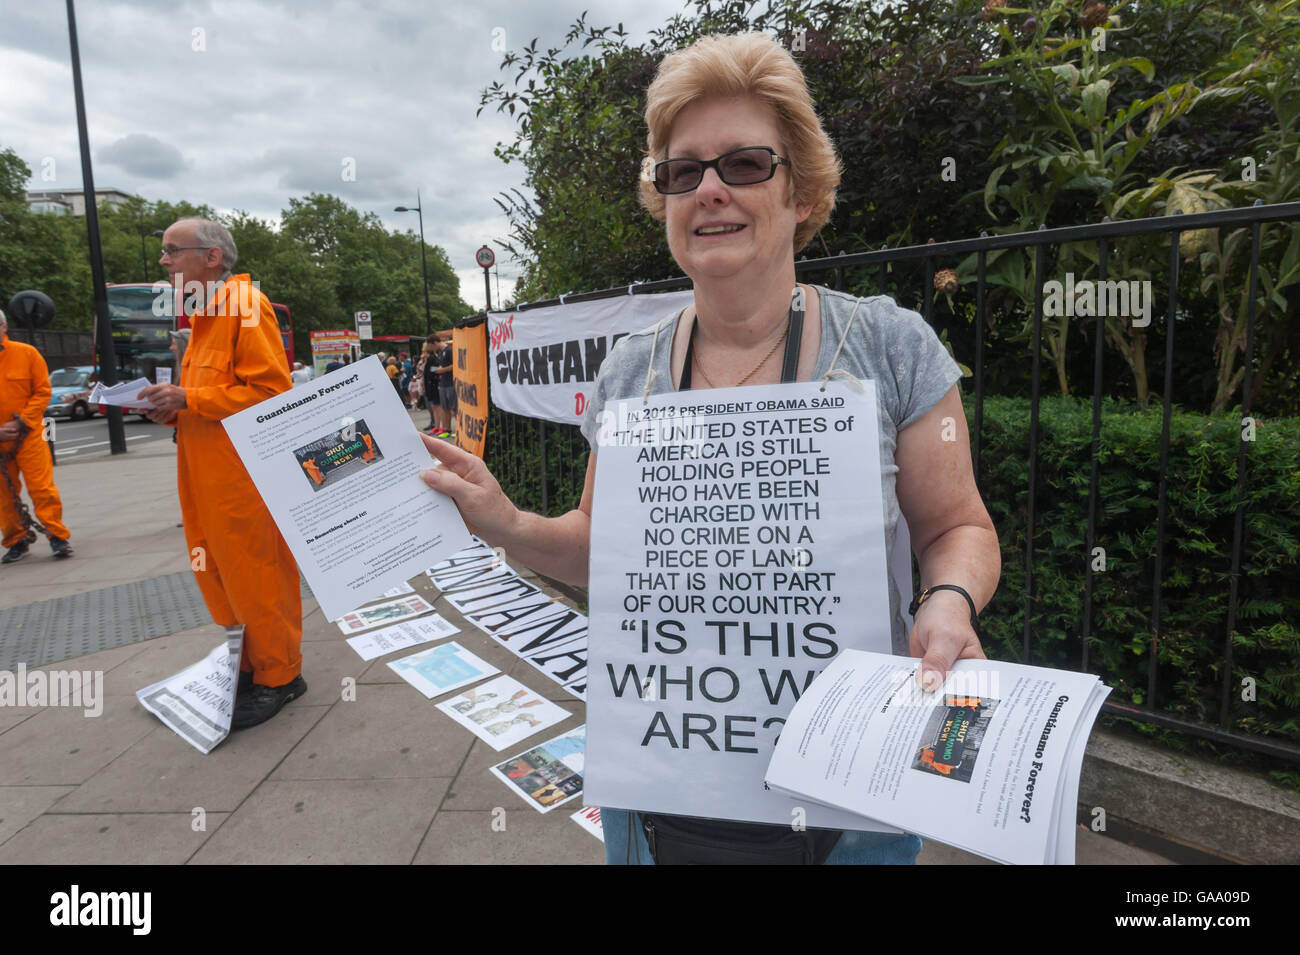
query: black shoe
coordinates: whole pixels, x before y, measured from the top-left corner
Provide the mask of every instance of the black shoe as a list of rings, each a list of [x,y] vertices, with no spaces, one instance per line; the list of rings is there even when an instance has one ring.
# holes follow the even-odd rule
[[[302,696],[307,692],[307,685],[301,674],[288,684],[278,687],[270,687],[254,683],[248,692],[238,697],[232,716],[231,731],[244,729],[263,723],[273,717],[289,701]]]
[[[15,562],[27,556],[30,547],[26,541],[19,541],[9,549],[0,559],[0,563],[6,564]]]
[[[49,539],[50,546],[54,557],[59,558],[67,558],[73,556],[73,551],[68,540],[51,536]]]
[[[238,674],[237,695],[241,695],[250,690],[253,685],[253,670],[246,671],[240,670]]]

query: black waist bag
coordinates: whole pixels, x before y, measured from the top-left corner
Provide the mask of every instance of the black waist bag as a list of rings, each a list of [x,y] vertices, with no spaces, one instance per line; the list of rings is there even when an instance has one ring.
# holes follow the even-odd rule
[[[796,831],[787,826],[740,822],[671,815],[638,813],[652,856],[658,865],[822,865],[843,834],[837,830],[811,829]]]

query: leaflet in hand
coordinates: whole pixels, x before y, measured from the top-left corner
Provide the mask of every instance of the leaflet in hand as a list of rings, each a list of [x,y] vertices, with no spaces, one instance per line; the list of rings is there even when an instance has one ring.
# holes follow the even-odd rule
[[[470,543],[470,536],[452,500],[426,486],[417,475],[434,463],[377,359],[368,358],[301,385],[223,419],[223,425],[327,618],[336,619],[409,579]]]
[[[1091,727],[1110,689],[1093,675],[985,660],[960,660],[938,691],[926,694],[915,685],[918,660],[846,649],[806,689],[787,718],[765,777],[772,789],[865,816],[1004,863],[1073,864],[1075,856],[1075,814],[1082,761]]]
[[[147,399],[142,399],[137,396],[141,390],[154,385],[147,378],[141,377],[128,382],[120,383],[106,387],[101,383],[96,383],[88,399],[88,403],[124,407],[150,409],[155,406]]]

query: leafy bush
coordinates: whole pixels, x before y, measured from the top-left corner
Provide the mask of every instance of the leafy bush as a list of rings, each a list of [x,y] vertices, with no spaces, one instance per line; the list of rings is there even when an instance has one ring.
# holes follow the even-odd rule
[[[1217,724],[1230,576],[1240,419],[1229,415],[1212,417],[1176,412],[1171,419],[1156,705],[1159,710],[1204,723]],[[1293,419],[1260,420],[1248,449],[1243,542],[1230,700],[1230,730],[1300,741],[1300,569],[1300,421]],[[1115,687],[1112,701],[1145,705],[1157,526],[1161,410],[1137,411],[1108,400],[1102,410],[1096,545],[1104,549],[1105,569],[1093,573],[1093,616],[1089,640],[1089,668]],[[1030,662],[1059,668],[1080,665],[1086,567],[1096,558],[1086,550],[1091,418],[1091,402],[1056,396],[1041,401]],[[1029,401],[990,395],[985,400],[980,485],[1002,544],[1002,577],[996,596],[982,615],[987,650],[995,659],[1020,660],[1024,617]],[[538,423],[492,409],[487,462],[513,500],[525,509],[542,509]],[[581,494],[587,447],[577,429],[547,424],[547,512],[556,516],[575,506]],[[1256,700],[1242,700],[1242,680],[1253,679]],[[973,428],[973,403],[967,399],[967,415]]]
[[[1230,414],[1211,417],[1176,412],[1171,418],[1156,697],[1157,709],[1203,723],[1217,723],[1229,589],[1241,419]],[[1244,529],[1237,625],[1233,638],[1229,729],[1300,741],[1300,593],[1295,586],[1300,548],[1300,420],[1258,421],[1254,442],[1248,442]],[[1112,701],[1145,705],[1156,548],[1161,410],[1130,411],[1108,401],[1102,416],[1096,545],[1104,549],[1105,570],[1094,573],[1089,668],[1115,687]],[[1086,567],[1093,558],[1086,549],[1091,421],[1091,402],[1052,396],[1041,404],[1033,569],[1031,663],[1063,667],[1079,665]],[[1003,567],[998,593],[982,615],[990,656],[1020,659],[1024,618],[1029,401],[1016,398],[986,397],[980,487],[1002,543]],[[1254,680],[1256,700],[1242,700],[1243,679]]]

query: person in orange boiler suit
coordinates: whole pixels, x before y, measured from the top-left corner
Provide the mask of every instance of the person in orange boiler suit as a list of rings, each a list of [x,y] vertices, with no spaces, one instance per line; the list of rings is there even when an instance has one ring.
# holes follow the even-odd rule
[[[45,361],[35,347],[7,339],[7,320],[0,310],[0,455],[4,455],[3,466],[8,473],[8,482],[0,475],[0,525],[3,529],[3,546],[6,550],[0,562],[12,563],[26,556],[35,534],[24,527],[15,498],[25,480],[36,514],[36,519],[45,529],[55,557],[64,558],[71,556],[70,533],[62,521],[62,504],[53,476],[53,464],[48,446],[42,434],[42,421],[52,392]]]
[[[177,427],[179,495],[187,544],[196,579],[214,621],[228,629],[243,627],[240,678],[230,729],[239,730],[269,720],[288,702],[307,693],[301,673],[301,603],[297,565],[221,424],[223,418],[290,389],[291,379],[274,312],[267,298],[251,285],[248,274],[231,275],[238,251],[226,228],[204,219],[180,219],[163,233],[161,263],[167,270],[192,330],[177,383],[153,385],[140,393],[154,404],[150,419]]]

